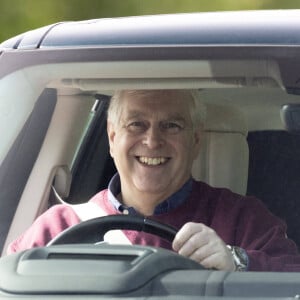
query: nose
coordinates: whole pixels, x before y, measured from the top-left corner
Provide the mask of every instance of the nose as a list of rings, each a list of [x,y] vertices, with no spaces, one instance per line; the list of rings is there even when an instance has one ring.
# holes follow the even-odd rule
[[[163,134],[158,126],[152,126],[148,128],[148,129],[145,133],[144,137],[143,138],[143,145],[145,145],[150,149],[156,149],[161,147],[164,143],[164,139]]]

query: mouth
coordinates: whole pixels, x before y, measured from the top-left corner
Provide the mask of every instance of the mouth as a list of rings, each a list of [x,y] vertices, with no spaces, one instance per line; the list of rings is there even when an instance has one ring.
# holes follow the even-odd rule
[[[162,165],[168,162],[170,158],[164,157],[154,157],[138,156],[137,159],[139,162],[145,165],[150,166],[155,166]]]

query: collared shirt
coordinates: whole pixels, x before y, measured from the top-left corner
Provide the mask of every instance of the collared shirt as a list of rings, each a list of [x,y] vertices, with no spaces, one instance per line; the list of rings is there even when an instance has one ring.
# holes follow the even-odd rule
[[[157,205],[154,211],[154,215],[166,213],[177,207],[181,204],[187,199],[190,194],[192,190],[192,183],[193,181],[191,177],[180,189],[164,201]],[[121,191],[121,186],[120,177],[117,172],[112,178],[108,186],[108,198],[109,200],[115,208],[117,210],[124,214],[139,214],[133,207],[128,207],[118,201],[117,196]]]

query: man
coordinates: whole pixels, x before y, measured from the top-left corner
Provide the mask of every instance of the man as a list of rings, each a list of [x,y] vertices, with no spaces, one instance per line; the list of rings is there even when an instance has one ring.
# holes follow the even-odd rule
[[[201,148],[201,134],[204,110],[196,99],[195,92],[187,90],[156,90],[154,91],[120,91],[115,94],[109,107],[107,129],[109,139],[110,151],[118,171],[109,184],[109,188],[94,196],[90,201],[100,207],[107,214],[125,213],[130,214],[140,214],[174,226],[179,230],[171,246],[164,241],[145,233],[124,232],[128,239],[133,243],[171,248],[175,251],[198,262],[207,268],[232,271],[237,270],[270,270],[289,271],[296,270],[299,260],[296,245],[286,237],[284,224],[274,216],[255,198],[242,197],[227,190],[214,188],[190,178],[192,165]],[[38,219],[28,231],[10,246],[9,252],[44,245],[61,231],[68,227],[78,223],[80,219],[70,206],[59,205],[53,207]]]

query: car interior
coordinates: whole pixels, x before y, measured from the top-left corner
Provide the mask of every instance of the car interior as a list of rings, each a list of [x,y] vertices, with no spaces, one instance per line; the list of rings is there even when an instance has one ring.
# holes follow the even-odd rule
[[[300,137],[288,114],[300,100],[298,95],[287,90],[277,61],[259,59],[223,60],[156,61],[143,61],[43,64],[17,70],[0,80],[0,97],[6,99],[1,105],[6,114],[0,117],[0,135],[4,142],[0,147],[0,180],[2,207],[9,207],[1,218],[1,241],[3,248],[2,254],[5,264],[10,265],[6,252],[7,245],[29,227],[36,218],[52,205],[63,203],[74,205],[86,202],[95,193],[105,188],[116,169],[109,153],[106,131],[106,112],[110,97],[116,89],[198,89],[200,97],[206,108],[206,120],[202,138],[201,151],[193,166],[193,177],[216,187],[226,187],[239,194],[256,196],[261,199],[272,212],[282,218],[288,224],[288,235],[300,246],[298,201],[300,178],[298,170],[300,166],[299,151]],[[145,291],[148,296],[157,288],[158,296],[176,295],[180,298],[183,294],[183,285],[189,281],[189,299],[202,295],[235,297],[243,295],[249,297],[264,296],[293,297],[300,292],[297,284],[298,276],[287,274],[280,278],[282,289],[276,279],[249,273],[242,279],[239,274],[209,271],[200,274],[195,265],[172,258],[162,250],[150,262],[143,262],[143,268],[153,265],[175,264],[173,273],[163,278],[160,272],[167,272],[162,267],[148,273],[138,266],[134,275],[128,271],[136,260],[151,254],[154,250],[150,248],[124,248],[128,256],[126,262],[109,257],[111,274],[97,286],[92,281],[108,274],[93,272],[87,276],[92,269],[78,251],[96,257],[95,248],[69,247],[58,248],[50,254],[52,248],[28,252],[21,263],[20,272],[31,275],[24,282],[19,278],[19,284],[14,286],[6,281],[1,282],[10,292],[40,295],[44,292],[58,294],[65,288],[68,295],[72,293],[109,294],[118,297],[122,295],[139,298]],[[76,274],[77,289],[63,272],[58,276],[53,265],[48,274],[36,270],[34,265],[51,256],[53,261],[60,259],[68,270],[80,268],[82,274]],[[37,278],[39,274],[60,283],[56,291],[50,292],[42,282],[33,291],[28,288],[30,279]],[[190,271],[184,280],[181,270],[177,270],[176,264],[182,264]],[[125,289],[125,285],[132,281],[132,275],[143,280]],[[100,258],[98,270],[105,269],[105,260]],[[74,265],[64,256],[67,251],[75,260]],[[26,261],[34,261],[30,268],[26,270]],[[120,285],[113,284],[109,278],[119,281]],[[14,188],[10,189],[8,183],[14,181]],[[148,283],[150,277],[156,278],[152,284]],[[288,105],[287,112],[283,110],[284,105]],[[165,288],[159,287],[163,280]],[[10,89],[13,81],[15,88]],[[252,286],[246,285],[251,280]],[[120,278],[121,272],[125,279]]]

